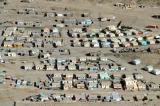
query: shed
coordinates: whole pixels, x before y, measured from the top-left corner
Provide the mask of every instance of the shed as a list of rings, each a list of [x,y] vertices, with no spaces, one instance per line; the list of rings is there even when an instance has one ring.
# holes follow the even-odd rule
[[[99,74],[99,78],[102,80],[109,80],[110,78],[110,77],[107,72],[100,72]]]
[[[160,69],[153,69],[151,73],[153,73],[155,75],[160,75]]]
[[[76,66],[72,64],[73,65],[68,65],[68,70],[71,71],[75,71],[76,70]]]
[[[75,86],[79,89],[85,89],[85,84],[83,83],[79,83]]]
[[[104,89],[109,89],[111,86],[111,81],[101,81],[101,88]]]
[[[147,43],[151,45],[156,43],[155,40],[148,40]]]
[[[130,43],[128,42],[123,42],[122,45],[124,47],[130,47]]]
[[[47,71],[53,71],[54,70],[54,66],[47,65],[46,68]]]
[[[84,26],[88,26],[92,24],[93,23],[91,19],[82,19],[81,21],[80,19],[80,24],[82,24]]]
[[[119,44],[117,43],[112,43],[111,46],[113,48],[118,48],[119,46]]]
[[[108,58],[106,57],[100,57],[100,61],[107,62],[108,60]]]
[[[137,84],[138,90],[146,90],[146,84],[142,83],[144,82],[138,81]]]
[[[153,70],[153,66],[151,65],[147,65],[144,67],[144,71],[145,70],[149,72],[151,72]]]
[[[33,66],[33,64],[32,63],[28,63],[23,66],[24,70],[32,70]]]
[[[121,101],[122,100],[122,96],[117,92],[112,92],[111,95],[111,101]]]
[[[130,45],[134,47],[138,46],[138,42],[134,41],[133,41],[129,44],[132,44]]]
[[[139,73],[134,73],[134,78],[137,80],[142,80],[143,79],[143,75]]]
[[[134,65],[137,65],[141,63],[141,60],[139,59],[135,59],[130,62]]]
[[[142,46],[147,46],[147,41],[143,40],[137,42]]]
[[[35,66],[35,70],[43,70],[44,66],[44,64],[39,64],[35,63],[34,68]]]
[[[84,62],[88,59],[86,57],[79,57],[80,62]]]
[[[57,70],[65,71],[63,70],[65,70],[65,66],[63,65],[57,65]]]

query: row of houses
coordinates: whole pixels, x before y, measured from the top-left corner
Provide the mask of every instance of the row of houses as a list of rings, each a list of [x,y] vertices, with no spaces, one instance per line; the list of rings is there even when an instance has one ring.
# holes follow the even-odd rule
[[[55,70],[62,71],[77,71],[75,70],[82,71],[96,72],[101,71],[109,71],[113,72],[118,71],[123,71],[127,70],[126,67],[119,64],[111,60],[110,60],[106,57],[88,56],[80,57],[76,57],[60,58],[56,58],[52,56],[48,53],[41,53],[37,56],[42,60],[39,62],[27,63],[21,67],[25,70],[44,70],[51,71]]]
[[[123,101],[128,102],[139,102],[152,101],[159,100],[159,94],[155,95],[156,94],[146,94],[130,95],[122,95],[117,92],[110,92],[112,93],[102,95],[98,94],[89,94],[85,93],[77,94],[60,94],[56,93],[52,94],[38,93],[40,94],[30,96],[25,98],[24,100],[23,98],[23,101],[40,102],[50,102],[48,101],[59,102],[67,103],[76,102],[95,102],[93,103],[98,102],[125,102]]]
[[[124,26],[117,27],[113,25],[110,25],[103,29],[104,28],[73,28],[68,30],[68,36],[69,36],[75,39],[72,39],[71,42],[71,46],[78,47],[131,47],[151,45],[158,43],[159,43],[159,34],[156,34],[147,30],[140,30],[128,27],[124,27]]]
[[[160,39],[158,38],[156,38],[158,36],[155,36],[155,37],[151,35],[152,36],[138,37],[129,37],[123,38],[125,37],[117,38],[103,38],[99,39],[95,38],[91,38],[77,39],[78,38],[71,40],[70,39],[71,45],[71,46],[76,47],[86,47],[101,48],[112,48],[110,47],[114,48],[125,47],[123,48],[134,47],[145,46],[158,44],[160,43]]]
[[[79,11],[78,13],[74,13],[77,11],[71,11],[66,9],[68,8],[62,8],[60,9],[56,8],[58,9],[54,9],[47,11],[42,10],[32,7],[28,8],[18,9],[16,10],[17,14],[26,15],[36,15],[45,17],[56,18],[54,17],[61,18],[71,18],[75,16],[80,17],[89,17],[90,15],[90,13],[86,11],[81,11],[81,12]]]
[[[79,27],[70,28],[68,31],[68,36],[75,38],[101,38],[113,38],[118,37],[116,38],[123,37],[143,37],[143,36],[148,34],[149,35],[153,34],[153,32],[145,29],[146,30],[143,30],[125,26],[120,26],[110,25],[108,26],[104,27],[106,28],[102,28],[92,27],[94,28],[87,27],[83,28]]]
[[[112,93],[107,95],[107,96],[96,95],[88,94],[83,93],[78,95],[70,94],[47,94],[49,95],[42,93],[41,93],[37,95],[30,96],[22,100],[25,101],[40,102],[50,101],[59,102],[99,102],[97,101],[102,102],[108,102],[110,101],[115,102],[113,101],[117,102],[122,101],[122,96],[117,92],[112,92]]]
[[[20,88],[25,88],[36,87],[40,89],[55,90],[69,90],[74,88],[78,89],[95,90],[107,90],[111,89],[118,90],[139,91],[145,90],[154,91],[159,91],[160,89],[160,85],[153,82],[150,82],[146,81],[143,79],[143,75],[139,73],[127,74],[110,74],[106,72],[90,73],[84,73],[74,74],[68,73],[64,74],[48,74],[45,76],[49,79],[48,80],[44,80],[30,81],[25,80],[21,78],[12,77],[12,76],[5,75],[6,72],[4,70],[1,75],[1,83],[4,83],[4,80],[11,80],[11,84],[9,84],[13,87]]]
[[[110,75],[106,72],[98,72],[100,73],[96,73],[74,74],[48,74],[45,76],[49,79],[47,80],[38,80],[34,82],[30,81],[27,81],[23,79],[15,79],[17,78],[11,79],[12,81],[11,85],[14,87],[18,88],[31,87],[36,87],[40,89],[53,90],[70,90],[74,88],[75,89],[94,90],[111,90],[109,89],[118,90],[139,91],[149,90],[150,91],[159,91],[160,89],[160,85],[152,82],[146,82],[143,78],[142,74],[138,73],[134,73],[133,75],[128,75],[124,74],[124,75],[119,74],[114,74]]]
[[[50,35],[50,36],[52,35],[56,37],[57,34],[57,37],[60,37],[61,28],[59,28],[55,26],[56,27],[41,27],[33,28],[17,27],[5,27],[4,29],[2,28],[1,32],[1,36],[7,37],[11,39],[15,38],[14,37],[14,36],[21,37],[44,37],[42,36],[46,37]],[[21,39],[19,38],[18,38],[16,39]]]

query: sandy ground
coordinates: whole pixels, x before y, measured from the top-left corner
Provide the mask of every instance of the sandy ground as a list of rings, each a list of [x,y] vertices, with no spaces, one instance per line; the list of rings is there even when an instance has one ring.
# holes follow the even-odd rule
[[[138,28],[143,28],[147,25],[151,24],[155,24],[160,25],[160,21],[158,20],[152,19],[151,16],[155,14],[160,14],[160,8],[155,8],[147,7],[143,9],[137,8],[130,9],[126,10],[121,8],[113,7],[113,3],[100,4],[90,3],[84,0],[75,1],[73,2],[69,2],[69,0],[65,0],[61,2],[48,2],[45,0],[33,0],[35,1],[31,3],[33,4],[22,3],[18,2],[21,0],[8,0],[8,5],[4,7],[7,11],[0,10],[1,11],[0,18],[2,22],[8,20],[12,21],[17,20],[44,21],[44,26],[49,24],[53,24],[52,21],[53,19],[48,20],[48,19],[42,17],[36,16],[32,16],[16,15],[14,11],[9,11],[12,9],[20,9],[28,7],[34,7],[40,9],[38,10],[43,10],[47,11],[51,9],[52,8],[63,8],[65,7],[71,9],[75,11],[82,11],[86,10],[91,12],[92,13],[91,17],[98,17],[100,14],[105,17],[106,16],[113,15],[117,17],[117,21],[110,23],[110,22],[106,24],[114,24],[116,25],[121,19],[122,23],[122,24],[132,26]],[[137,67],[138,71],[144,74],[144,79],[158,83],[160,83],[159,76],[155,76],[148,73],[140,69],[146,64],[152,64],[157,67],[160,67],[160,58],[159,54],[125,54],[124,56],[117,58],[113,56],[109,56],[109,58],[111,58],[120,63],[121,63],[128,68],[127,72],[121,72],[130,74],[134,72],[135,66],[129,65],[128,63],[132,58],[137,57],[141,58],[143,62],[140,66]],[[18,89],[12,88],[7,84],[3,85],[0,85],[0,106],[12,106],[14,101],[20,101],[21,99],[39,92],[53,92],[53,91],[49,91],[34,89]],[[45,74],[48,73],[57,73],[56,71],[52,72],[37,72],[39,71],[26,72],[20,69],[19,67],[22,63],[18,63],[16,64],[0,64],[1,69],[5,69],[9,74],[17,77],[27,79],[25,80],[30,80],[45,79]],[[64,34],[64,38],[66,41],[66,46],[62,48],[67,48],[71,49],[72,56],[81,56],[88,52],[93,51],[97,51],[101,50],[104,53],[110,53],[110,49],[106,49],[92,48],[91,49],[85,48],[73,48],[69,46],[69,37],[65,35]],[[137,103],[111,103],[107,104],[107,105],[114,106],[122,105],[127,106],[143,106],[141,105],[150,106],[158,106],[158,102],[159,101],[156,101],[152,103],[149,103],[146,105],[142,103],[137,104]],[[24,103],[18,102],[16,106],[61,106],[66,105],[70,106],[71,104],[52,104],[54,103],[48,104],[40,104]],[[87,104],[80,103],[76,104],[72,104],[73,105],[83,106],[81,105],[89,106],[106,105],[106,104],[97,103],[95,104]],[[67,91],[68,93],[73,92],[77,93],[84,92],[84,91],[80,91],[74,90],[76,91]],[[29,59],[28,57],[23,59],[27,60],[31,60],[37,61],[36,59],[30,58]],[[98,91],[101,93],[106,93],[111,91]],[[125,93],[130,94],[130,92],[126,92],[120,91],[123,95]],[[93,91],[85,91],[86,92],[92,92],[93,94]],[[63,92],[61,91],[54,91],[56,92]],[[18,61],[19,59],[20,58],[15,59]],[[74,73],[76,72],[72,72],[70,73]]]

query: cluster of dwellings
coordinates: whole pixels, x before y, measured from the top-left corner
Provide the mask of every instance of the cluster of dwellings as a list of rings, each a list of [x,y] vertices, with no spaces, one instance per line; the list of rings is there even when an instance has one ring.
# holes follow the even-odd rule
[[[100,72],[98,73],[88,73],[70,74],[71,73],[63,74],[48,74],[45,76],[49,79],[45,80],[38,80],[34,82],[33,81],[29,81],[22,79],[14,78],[14,77],[9,79],[9,77],[6,77],[6,79],[11,80],[11,84],[9,84],[13,87],[20,88],[24,88],[35,87],[40,89],[53,90],[71,90],[75,89],[92,90],[98,91],[99,90],[118,90],[137,91],[143,91],[147,90],[152,91],[159,91],[160,89],[160,85],[152,82],[148,82],[144,80],[142,74],[138,73],[134,73],[130,75],[123,74],[113,74],[111,75],[106,72]]]
[[[21,66],[21,68],[27,71],[35,70],[39,70],[39,71],[43,70],[50,71],[56,71],[54,70],[61,71],[86,71],[90,72],[107,71],[122,71],[126,70],[126,67],[122,66],[122,65],[117,63],[113,60],[111,60],[104,56],[101,57],[97,56],[88,56],[72,57],[60,58],[56,58],[49,55],[51,54],[40,54],[39,57],[41,58],[40,62],[26,63],[25,65]]]
[[[18,57],[26,57],[24,56],[30,57],[28,56],[33,57],[37,57],[38,60],[38,58],[40,59],[53,58],[51,57],[55,54],[65,55],[69,55],[70,54],[70,50],[68,49],[61,49],[51,50],[53,49],[49,50],[34,48],[23,49],[11,48],[3,48],[1,49],[0,50],[0,62],[3,63],[7,63],[8,61],[8,59],[14,59]]]
[[[58,102],[99,102],[97,101],[102,102],[104,102],[117,101],[117,102],[122,100],[122,96],[118,93],[116,92],[112,92],[112,93],[107,95],[107,96],[96,95],[81,93],[83,94],[75,94],[77,95],[71,94],[49,94],[47,95],[43,93],[41,93],[37,95],[30,96],[22,100],[26,101],[39,102],[51,101]]]
[[[96,90],[104,89],[108,90],[112,88],[113,89],[118,90],[116,89],[127,90],[131,90],[136,91],[141,90],[145,90],[147,89],[147,85],[142,81],[143,77],[141,74],[127,75],[115,75],[117,74],[110,75],[106,72],[101,72],[97,73],[93,73],[83,74],[85,73],[77,74],[57,74],[48,74],[47,76],[49,79],[49,81],[40,81],[36,82],[36,86],[42,89],[57,89],[68,90],[74,88],[79,89]]]
[[[153,45],[157,43],[160,43],[160,35],[152,32],[150,32],[146,30],[140,30],[134,29],[130,27],[117,27],[113,25],[109,26],[108,26],[104,29],[95,28],[91,29],[83,28],[74,28],[68,31],[68,35],[73,38],[71,41],[71,46],[76,47],[85,47],[102,48],[106,48],[113,47],[111,48],[126,47],[137,47],[142,46]]]
[[[137,4],[135,0],[129,0],[131,1],[118,2],[114,4],[115,7],[119,7],[127,9],[129,9],[137,7]],[[138,7],[143,8],[145,7],[141,5]]]
[[[110,75],[106,72],[101,72],[97,73],[90,73],[72,74],[74,75],[70,74],[48,74],[47,76],[49,80],[50,81],[40,81],[36,82],[36,86],[43,89],[58,89],[67,90],[75,88],[78,89],[96,90],[105,89],[105,90],[109,89],[120,90],[139,91],[148,90],[160,90],[160,88],[158,84],[148,82],[144,81],[143,76],[142,74],[135,73],[132,75],[128,75],[122,74],[124,75],[118,74],[114,74]]]
[[[17,9],[15,14],[20,15],[30,16],[34,16],[46,19],[51,19],[52,21],[53,22],[48,24],[51,25],[55,25],[60,27],[75,26],[89,26],[93,24],[93,21],[90,17],[89,19],[90,13],[87,11],[77,11],[79,12],[71,11],[67,10],[67,8],[65,9],[54,9],[46,11],[41,9],[31,8],[23,8],[25,9],[18,10]],[[35,27],[39,27],[43,26],[43,22],[35,22],[19,20],[17,22],[16,20],[14,24],[18,26],[26,26]]]
[[[30,48],[34,47],[38,48],[51,47],[61,47],[63,44],[63,39],[61,39],[61,35],[59,29],[55,27],[50,28],[24,28],[12,27],[8,27],[3,30],[2,28],[1,31],[1,39],[2,37],[1,47],[8,48],[22,48],[22,47],[26,48]]]
[[[35,95],[30,96],[24,99],[23,100],[23,101],[40,102],[49,102],[47,101],[58,102],[68,103],[75,102],[125,102],[123,101],[128,102],[138,102],[142,101],[140,102],[159,100],[159,94],[155,95],[150,94],[146,94],[130,95],[122,95],[117,92],[110,92],[112,93],[105,94],[101,95],[103,94],[89,94],[85,93],[79,94],[65,94],[59,93],[61,94],[56,93],[52,94],[48,94],[42,93]]]

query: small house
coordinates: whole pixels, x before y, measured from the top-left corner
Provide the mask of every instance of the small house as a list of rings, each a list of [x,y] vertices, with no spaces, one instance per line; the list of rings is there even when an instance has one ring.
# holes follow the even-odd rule
[[[143,39],[144,38],[140,36],[136,36],[137,41],[142,41]]]
[[[149,40],[147,41],[149,45],[152,45],[156,43],[155,40]]]
[[[61,83],[59,82],[52,82],[52,89],[55,90],[59,90],[61,87]]]
[[[138,42],[134,41],[133,41],[129,44],[134,47],[138,46]]]
[[[7,56],[12,57],[16,57],[18,55],[14,52],[9,52],[8,51]]]
[[[93,90],[98,88],[98,83],[96,82],[88,82],[88,84],[86,86],[88,90]]]
[[[130,47],[131,46],[129,42],[123,42],[122,45],[124,47]]]
[[[131,61],[131,64],[136,65],[140,64],[141,62],[141,60],[139,59],[135,59]]]
[[[64,79],[72,79],[73,78],[73,74],[67,73],[62,75],[64,76]]]
[[[97,61],[98,58],[95,56],[88,56],[86,57],[87,61]]]
[[[89,66],[88,69],[88,71],[93,72],[97,72],[99,70],[98,66]]]
[[[139,41],[138,40],[139,45],[143,46],[147,46],[147,41],[143,40]]]
[[[75,71],[76,70],[76,66],[74,65],[68,65],[68,70],[71,71]]]
[[[111,47],[111,42],[105,41],[106,42],[102,41],[101,42],[101,46],[105,48],[106,47],[107,48]]]
[[[145,70],[149,72],[151,72],[153,70],[153,66],[151,65],[147,65],[144,67],[144,71]]]
[[[112,92],[110,97],[111,99],[111,101],[121,101],[122,100],[122,96],[117,92]]]
[[[99,78],[102,80],[109,80],[110,78],[110,77],[107,72],[100,72],[99,74]]]
[[[98,77],[97,73],[89,73],[88,76],[88,78],[97,79]]]
[[[142,90],[146,90],[146,84],[142,83],[144,82],[138,81],[137,84],[138,90],[141,91]]]
[[[4,71],[0,71],[0,84],[4,83],[5,78],[6,74],[6,72]]]
[[[88,99],[89,102],[97,102],[98,100],[97,95],[92,95],[90,94],[87,99]]]
[[[104,89],[109,89],[110,88],[112,83],[110,82],[112,81],[101,81],[101,88]]]
[[[78,83],[77,85],[76,83],[76,88],[81,89],[85,89],[85,84],[83,83]]]
[[[143,79],[143,75],[139,73],[135,73],[133,74],[135,79],[138,80],[142,80]]]
[[[14,41],[4,41],[2,45],[3,47],[7,47],[12,48],[14,43]]]
[[[107,33],[107,37],[113,38],[117,36],[113,33],[109,33],[108,35]],[[114,42],[113,39],[112,42]]]
[[[117,43],[111,43],[111,47],[114,48],[118,48],[119,46],[119,44]]]
[[[88,68],[86,64],[78,64],[78,70],[83,71],[83,70],[87,70]]]
[[[48,53],[44,53],[43,55],[42,53],[42,58],[49,58],[50,56],[50,54]]]
[[[147,90],[155,91],[159,91],[160,89],[159,84],[151,83],[149,84],[147,84]]]
[[[66,70],[65,69],[65,66],[63,65],[57,65],[57,70],[62,71]]]
[[[100,33],[97,35],[101,38],[105,37],[105,34],[104,33]]]
[[[135,38],[133,37],[127,37],[126,39],[128,42],[135,41]]]
[[[108,60],[108,58],[106,57],[100,57],[100,61],[107,62]]]
[[[48,12],[44,14],[46,15],[44,16],[51,17],[55,17],[55,13],[53,12]]]
[[[137,83],[137,81],[133,79],[129,78],[125,78],[124,80],[126,89],[129,90],[138,90]]]
[[[83,43],[84,47],[90,47],[90,42],[85,42]]]
[[[152,35],[146,35],[144,38],[147,40],[153,40],[154,38],[154,36]]]
[[[32,70],[33,66],[33,64],[31,63],[27,63],[29,64],[25,64],[23,67],[24,70]]]
[[[23,43],[21,42],[14,42],[13,47],[16,48],[23,47]]]
[[[45,71],[53,71],[54,70],[54,66],[46,65],[45,69],[47,70]]]
[[[82,73],[78,74],[76,74],[76,78],[79,80],[82,79],[86,79],[86,74]]]
[[[81,21],[80,19],[80,24],[82,24],[84,26],[89,26],[93,23],[91,19],[82,19]]]
[[[151,73],[153,73],[155,75],[160,75],[160,69],[153,69]]]
[[[82,62],[84,62],[88,59],[85,57],[79,57],[79,61]]]
[[[44,68],[44,64],[38,64],[36,62],[34,66],[35,70],[43,70]]]
[[[116,82],[113,82],[112,86],[113,84],[113,89],[122,89],[122,87],[121,83]]]
[[[68,90],[72,88],[73,88],[72,83],[64,83],[63,86],[63,90]]]

